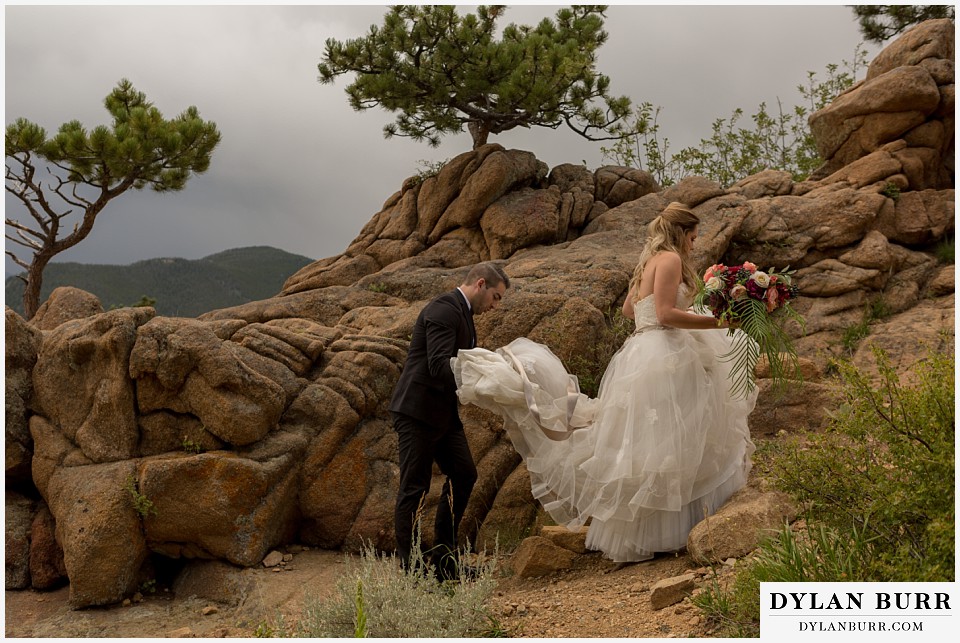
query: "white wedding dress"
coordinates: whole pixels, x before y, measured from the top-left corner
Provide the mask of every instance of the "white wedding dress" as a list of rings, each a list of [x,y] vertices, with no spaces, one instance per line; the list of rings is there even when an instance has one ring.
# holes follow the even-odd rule
[[[603,376],[596,400],[580,393],[575,376],[568,374],[559,359],[545,346],[522,337],[495,352],[478,348],[462,351],[451,360],[461,402],[474,404],[504,416],[507,434],[526,463],[534,495],[557,523],[575,530],[590,520],[586,546],[620,562],[647,560],[656,552],[675,551],[685,546],[689,531],[746,483],[754,448],[746,421],[756,402],[756,390],[745,398],[732,398],[729,391],[730,362],[718,360],[733,344],[726,330],[682,330],[658,325],[652,295],[634,304],[636,329],[611,360]],[[692,300],[681,285],[677,307],[688,307]]]

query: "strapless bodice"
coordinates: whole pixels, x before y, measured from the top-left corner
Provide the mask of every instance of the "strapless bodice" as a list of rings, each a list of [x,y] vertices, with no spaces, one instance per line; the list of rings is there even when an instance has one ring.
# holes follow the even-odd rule
[[[634,304],[634,316],[636,327],[634,332],[640,332],[654,328],[661,329],[667,328],[659,323],[656,313],[654,295],[650,294]],[[676,307],[682,310],[686,310],[692,303],[692,297],[688,294],[688,290],[682,283],[678,290],[676,302]]]

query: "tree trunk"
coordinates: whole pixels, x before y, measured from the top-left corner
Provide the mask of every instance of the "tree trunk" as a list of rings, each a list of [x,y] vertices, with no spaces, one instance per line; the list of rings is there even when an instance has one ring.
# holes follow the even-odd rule
[[[475,121],[468,122],[468,130],[472,137],[474,150],[486,144],[490,131],[486,123]]]
[[[27,272],[27,277],[23,296],[24,318],[29,321],[35,316],[40,304],[40,296],[43,272],[47,264],[52,257],[43,255],[35,255],[33,260]]]

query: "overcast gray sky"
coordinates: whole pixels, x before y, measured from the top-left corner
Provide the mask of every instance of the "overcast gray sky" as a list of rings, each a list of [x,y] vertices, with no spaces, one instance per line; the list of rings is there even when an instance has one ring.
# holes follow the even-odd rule
[[[192,104],[204,119],[215,121],[223,136],[207,173],[193,177],[181,193],[129,192],[107,205],[89,238],[56,260],[122,264],[155,257],[198,258],[230,248],[265,244],[317,259],[341,253],[404,179],[421,169],[417,162],[446,160],[471,148],[468,134],[446,137],[438,149],[400,137],[384,140],[381,127],[394,118],[381,109],[353,112],[344,93],[348,77],[326,86],[316,80],[326,38],[346,39],[361,36],[388,11],[385,5],[209,6],[6,6],[5,10],[5,125],[22,115],[54,132],[63,123],[76,118],[89,128],[110,122],[102,101],[121,78],[127,78],[170,119]],[[779,97],[788,107],[803,102],[796,88],[811,70],[823,79],[826,65],[851,59],[861,38],[850,7],[834,4],[811,6],[646,6],[610,5],[605,25],[610,37],[600,51],[598,69],[611,78],[612,93],[661,106],[660,129],[675,152],[710,135],[710,124],[741,106],[749,116],[761,101],[773,106]],[[537,128],[492,136],[490,142],[530,151],[550,166],[585,161],[591,169],[604,165],[599,144],[587,141],[568,131]],[[557,11],[558,5],[511,5],[499,24],[533,24]],[[6,275],[20,271],[7,258]],[[6,196],[5,207],[12,211],[18,204]],[[879,48],[866,46],[871,60]]]

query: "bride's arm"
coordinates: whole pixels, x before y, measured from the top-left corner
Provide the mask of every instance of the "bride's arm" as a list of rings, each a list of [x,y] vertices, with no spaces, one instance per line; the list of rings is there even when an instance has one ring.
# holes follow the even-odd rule
[[[634,307],[635,289],[638,287],[635,285],[629,289],[622,308],[622,312],[623,316],[634,321],[635,316]]]
[[[688,329],[706,329],[727,328],[728,324],[717,320],[713,317],[694,314],[677,308],[676,303],[677,292],[682,279],[682,266],[680,256],[672,252],[665,252],[655,257],[657,264],[653,275],[654,279],[654,298],[657,320],[661,325],[675,328]]]

